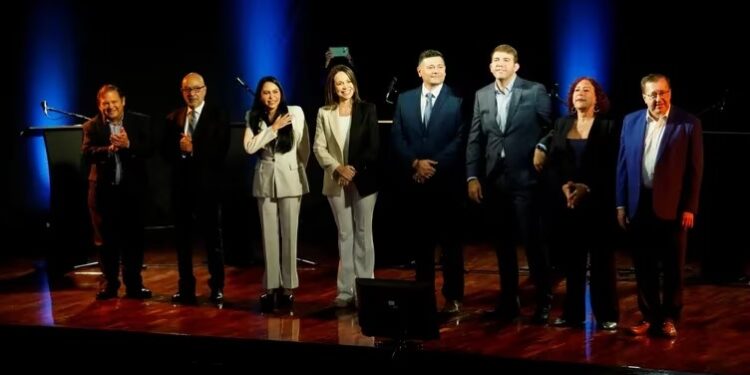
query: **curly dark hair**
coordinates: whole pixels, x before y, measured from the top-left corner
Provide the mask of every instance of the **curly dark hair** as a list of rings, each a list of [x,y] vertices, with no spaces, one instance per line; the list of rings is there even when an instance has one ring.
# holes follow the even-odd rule
[[[610,108],[610,103],[608,97],[599,83],[591,77],[584,76],[578,78],[571,84],[567,98],[567,105],[571,114],[575,114],[576,110],[574,106],[573,99],[575,88],[580,82],[585,80],[590,82],[594,88],[596,100],[595,113],[602,114],[607,113]]]

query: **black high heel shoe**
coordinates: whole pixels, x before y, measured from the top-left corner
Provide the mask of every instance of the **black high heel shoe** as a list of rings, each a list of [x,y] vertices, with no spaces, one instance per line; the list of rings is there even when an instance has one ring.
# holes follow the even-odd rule
[[[276,298],[277,308],[291,310],[293,306],[294,299],[294,295],[292,294],[291,290],[286,290],[282,288],[276,289]]]
[[[269,313],[273,311],[275,307],[275,294],[271,292],[267,292],[260,296],[260,311],[263,313]]]

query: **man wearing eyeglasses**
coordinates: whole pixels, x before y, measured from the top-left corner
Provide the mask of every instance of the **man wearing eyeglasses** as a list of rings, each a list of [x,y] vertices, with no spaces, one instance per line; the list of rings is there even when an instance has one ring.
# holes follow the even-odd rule
[[[205,100],[207,88],[202,76],[197,73],[189,73],[182,79],[181,90],[186,106],[177,109],[167,116],[163,150],[172,167],[173,189],[172,194],[176,228],[176,243],[179,275],[178,292],[171,297],[174,303],[196,304],[195,285],[196,281],[193,273],[192,250],[192,226],[197,223],[198,232],[204,237],[210,277],[208,284],[211,290],[210,300],[218,305],[223,303],[224,274],[223,243],[221,232],[221,209],[220,202],[223,164],[228,150],[230,132],[228,118],[224,112],[216,107],[208,105]]]
[[[703,149],[701,124],[699,118],[671,105],[671,87],[669,79],[661,74],[649,74],[641,80],[642,95],[647,108],[627,115],[624,119],[618,160],[616,193],[617,217],[620,226],[630,232],[634,241],[633,256],[637,282],[638,303],[643,319],[628,331],[635,336],[649,333],[672,338],[677,336],[675,323],[679,320],[682,308],[683,271],[687,244],[687,231],[694,226],[694,216],[697,211],[703,170]],[[663,274],[663,288],[660,284],[660,274]]]

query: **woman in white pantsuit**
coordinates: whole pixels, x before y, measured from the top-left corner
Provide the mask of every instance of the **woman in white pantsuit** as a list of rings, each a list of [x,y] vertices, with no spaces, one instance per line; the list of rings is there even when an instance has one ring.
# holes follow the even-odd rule
[[[252,154],[259,152],[259,159],[256,165],[253,182],[253,195],[257,198],[262,227],[265,270],[263,281],[265,292],[260,299],[261,311],[269,312],[276,308],[291,308],[294,299],[292,290],[298,287],[298,278],[296,266],[297,250],[297,231],[301,196],[309,191],[305,170],[309,155],[309,138],[303,112],[300,107],[287,105],[280,82],[275,77],[264,77],[258,83],[252,109],[246,115],[247,128],[245,132],[243,145],[247,153]]]
[[[334,303],[337,307],[350,307],[354,305],[355,278],[373,278],[375,261],[372,225],[378,187],[378,166],[379,138],[376,108],[374,104],[363,102],[359,97],[356,79],[352,70],[344,65],[337,65],[330,70],[326,82],[326,106],[319,108],[313,149],[319,163],[324,169],[323,194],[327,196],[338,228],[338,242],[340,257],[337,281],[337,296]]]

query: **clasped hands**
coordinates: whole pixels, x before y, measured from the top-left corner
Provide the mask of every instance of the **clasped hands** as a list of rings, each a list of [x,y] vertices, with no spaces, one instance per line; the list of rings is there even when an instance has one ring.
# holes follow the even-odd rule
[[[110,135],[110,144],[108,148],[109,152],[113,153],[118,151],[124,148],[129,148],[129,144],[130,144],[128,136],[124,128],[122,128],[118,133],[114,133]]]
[[[590,191],[587,185],[580,183],[576,183],[572,181],[568,181],[568,182],[562,185],[562,191],[566,198],[567,203],[567,207],[572,209],[576,207],[579,203]]]
[[[435,167],[439,162],[433,160],[427,159],[417,159],[412,163],[412,167],[416,170],[412,177],[414,181],[420,184],[424,183],[436,173]]]
[[[352,182],[354,177],[356,174],[356,170],[353,166],[349,165],[339,165],[335,170],[337,177],[338,185],[344,187],[348,186]]]

